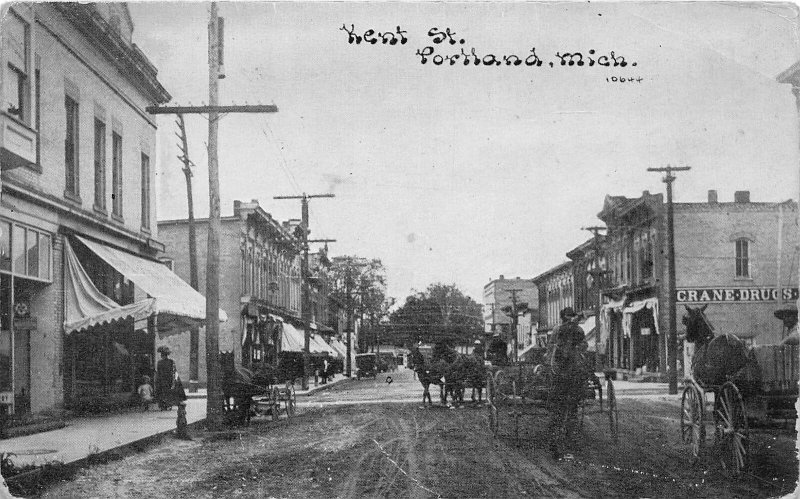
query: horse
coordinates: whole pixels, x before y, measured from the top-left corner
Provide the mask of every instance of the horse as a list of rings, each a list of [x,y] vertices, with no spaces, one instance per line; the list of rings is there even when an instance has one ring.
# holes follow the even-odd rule
[[[757,372],[757,368],[753,371],[754,361],[749,349],[741,339],[730,333],[715,335],[714,328],[707,319],[705,312],[707,305],[696,308],[685,306],[687,312],[682,321],[686,328],[686,341],[695,344],[696,348],[692,363],[692,377],[702,385],[711,386],[718,386],[724,384],[729,378],[740,378],[743,374]]]
[[[475,402],[475,394],[477,389],[478,397],[478,403],[482,402],[482,391],[486,384],[486,370],[482,358],[472,355],[459,354],[455,360],[448,366],[449,368],[445,376],[446,385],[445,394],[450,394],[453,402],[464,403],[464,395],[466,388],[472,388],[471,401]]]

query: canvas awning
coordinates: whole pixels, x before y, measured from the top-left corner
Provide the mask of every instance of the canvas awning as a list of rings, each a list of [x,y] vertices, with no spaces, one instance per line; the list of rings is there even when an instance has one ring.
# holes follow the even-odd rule
[[[590,316],[586,321],[579,325],[584,332],[586,340],[588,344],[588,351],[596,351],[596,343],[597,327],[596,316]]]
[[[173,316],[184,325],[188,325],[192,322],[205,321],[206,315],[206,302],[205,297],[195,290],[161,263],[143,258],[81,237],[75,237],[100,258],[132,282],[149,296],[155,299],[155,306],[159,315]],[[219,313],[220,322],[227,321],[227,314],[221,309]]]
[[[134,322],[143,320],[156,313],[155,299],[149,298],[123,307],[99,291],[88,276],[78,260],[68,240],[65,239],[65,258],[66,262],[65,275],[66,315],[64,325],[66,334],[86,329],[101,324],[106,324],[119,320],[132,318]]]
[[[304,333],[291,324],[287,322],[282,321],[281,346],[281,351],[302,352],[304,347]]]
[[[334,349],[325,341],[323,337],[317,334],[312,334],[309,348],[311,353],[327,353],[330,355],[335,357],[338,356],[338,352]]]
[[[337,339],[333,338],[329,343],[333,349],[337,351],[337,357],[346,358],[347,351],[347,347]]]

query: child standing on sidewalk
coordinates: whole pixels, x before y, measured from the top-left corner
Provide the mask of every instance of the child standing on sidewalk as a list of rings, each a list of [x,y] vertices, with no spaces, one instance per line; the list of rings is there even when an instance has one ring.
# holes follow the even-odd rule
[[[150,383],[150,378],[147,376],[143,376],[143,383],[138,387],[137,391],[141,402],[143,406],[143,411],[148,411],[149,407],[153,400],[153,389]]]

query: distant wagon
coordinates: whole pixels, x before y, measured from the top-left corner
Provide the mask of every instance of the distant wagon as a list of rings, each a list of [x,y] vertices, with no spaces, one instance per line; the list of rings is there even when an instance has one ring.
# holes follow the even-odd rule
[[[355,357],[357,379],[361,379],[367,377],[375,378],[377,375],[378,365],[376,353],[365,353],[363,354],[357,354]]]

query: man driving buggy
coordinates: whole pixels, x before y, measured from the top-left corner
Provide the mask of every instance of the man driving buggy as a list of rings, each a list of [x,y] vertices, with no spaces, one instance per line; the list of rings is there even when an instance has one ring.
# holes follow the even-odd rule
[[[553,373],[550,403],[551,416],[549,430],[551,438],[550,449],[553,456],[556,460],[562,456],[565,438],[570,443],[577,429],[577,410],[585,388],[584,355],[588,347],[583,330],[578,326],[579,315],[569,306],[560,311],[561,324],[553,330],[548,349],[548,358]]]

